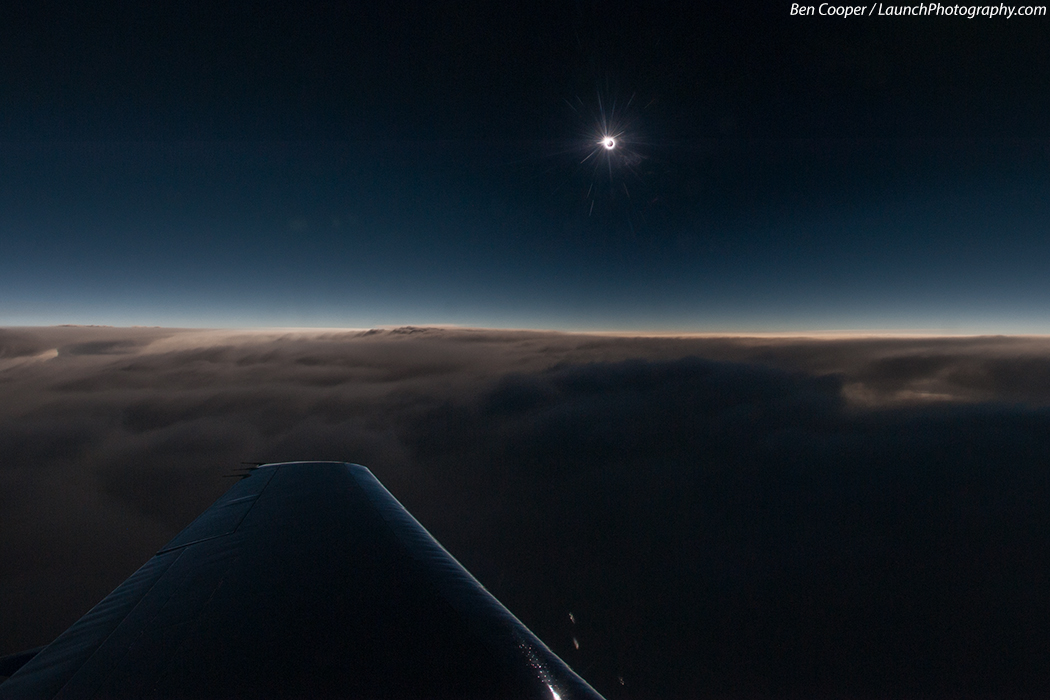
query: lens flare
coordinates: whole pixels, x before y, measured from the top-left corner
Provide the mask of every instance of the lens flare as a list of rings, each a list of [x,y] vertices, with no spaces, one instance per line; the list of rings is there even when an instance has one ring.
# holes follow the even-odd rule
[[[647,206],[656,200],[654,194],[647,199],[638,199],[638,193],[632,190],[635,184],[643,185],[646,178],[653,174],[649,163],[651,144],[644,141],[635,121],[641,112],[647,110],[654,100],[640,108],[636,106],[636,96],[633,92],[624,102],[597,85],[589,101],[577,93],[573,99],[563,99],[566,106],[575,114],[580,138],[562,152],[579,154],[572,176],[576,182],[570,186],[582,201],[588,218],[597,215],[595,221],[606,235],[619,230],[621,224],[625,225],[632,240],[636,235],[635,224],[645,224],[641,206]],[[648,196],[646,190],[642,190],[642,197]]]

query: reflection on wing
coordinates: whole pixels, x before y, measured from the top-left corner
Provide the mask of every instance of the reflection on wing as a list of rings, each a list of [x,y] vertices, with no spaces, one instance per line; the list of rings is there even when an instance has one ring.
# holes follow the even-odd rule
[[[268,464],[253,470],[110,595],[0,686],[0,698],[288,697],[596,699],[601,698],[478,583],[361,465],[327,462]]]

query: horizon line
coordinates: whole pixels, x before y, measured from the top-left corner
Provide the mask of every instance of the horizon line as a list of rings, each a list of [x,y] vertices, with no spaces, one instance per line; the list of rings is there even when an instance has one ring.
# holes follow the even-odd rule
[[[833,339],[871,338],[1016,337],[1047,338],[1050,333],[986,331],[963,331],[944,329],[903,328],[873,329],[823,329],[763,331],[757,330],[638,330],[616,329],[585,330],[581,329],[478,326],[451,324],[385,324],[363,327],[333,326],[192,326],[86,324],[69,323],[41,325],[0,325],[0,328],[35,328],[94,328],[213,332],[231,331],[249,333],[293,332],[300,333],[391,331],[409,329],[496,332],[559,333],[557,334],[622,337],[683,338],[788,338]]]

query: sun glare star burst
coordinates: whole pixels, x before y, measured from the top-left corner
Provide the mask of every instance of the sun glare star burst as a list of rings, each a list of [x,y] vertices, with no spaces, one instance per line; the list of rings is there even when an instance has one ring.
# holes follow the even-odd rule
[[[577,164],[577,177],[586,180],[586,189],[581,192],[588,204],[588,217],[599,213],[605,222],[611,212],[617,220],[621,215],[633,232],[637,209],[633,201],[632,185],[642,184],[643,164],[646,159],[639,136],[635,131],[632,116],[637,112],[634,94],[623,103],[606,95],[600,88],[595,92],[596,102],[586,102],[577,95],[573,101],[564,100],[582,122],[581,130],[586,139],[575,148],[583,150]]]

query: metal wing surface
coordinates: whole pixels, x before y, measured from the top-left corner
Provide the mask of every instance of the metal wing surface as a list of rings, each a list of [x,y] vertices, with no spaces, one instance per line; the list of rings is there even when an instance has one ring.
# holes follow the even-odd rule
[[[420,698],[533,698],[547,700],[594,699],[601,697],[492,596],[403,508],[364,466],[334,462],[301,462],[262,465],[239,482],[120,586],[0,686],[0,698],[150,698],[263,697]]]

